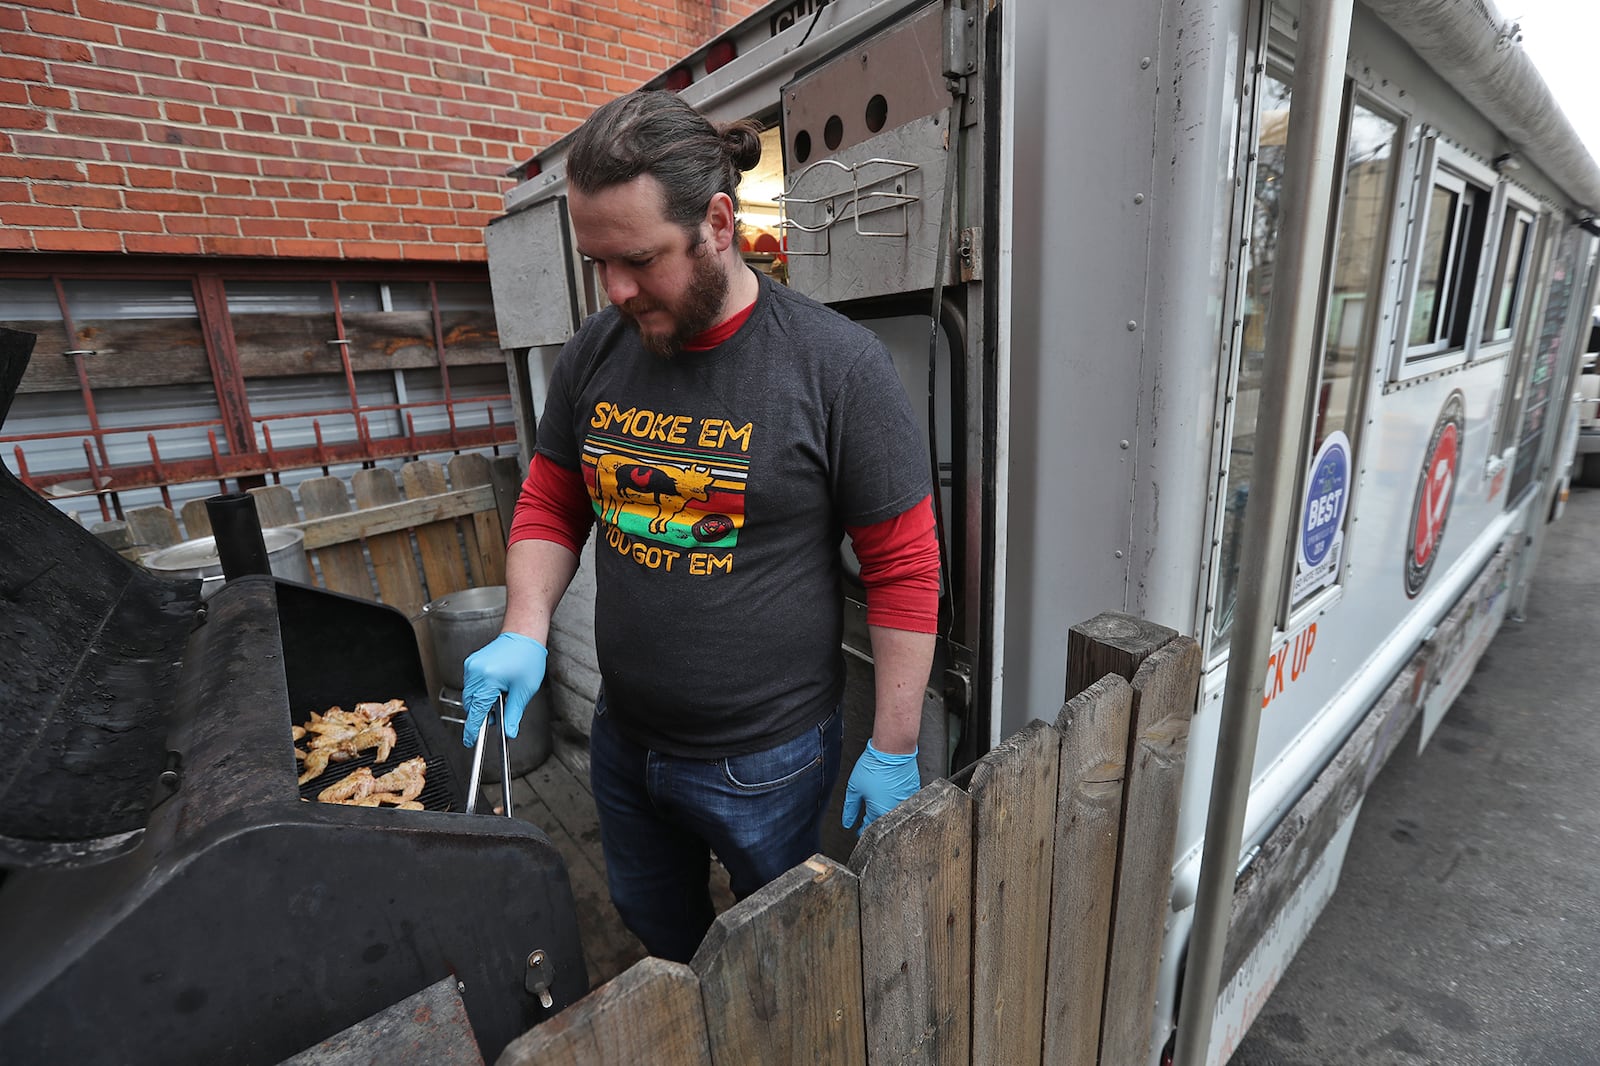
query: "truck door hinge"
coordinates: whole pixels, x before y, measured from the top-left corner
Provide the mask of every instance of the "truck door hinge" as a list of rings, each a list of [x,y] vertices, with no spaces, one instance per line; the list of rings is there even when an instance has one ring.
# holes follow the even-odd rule
[[[977,9],[963,7],[960,0],[946,0],[944,16],[945,29],[944,74],[950,78],[964,78],[976,73],[977,65],[979,34]]]

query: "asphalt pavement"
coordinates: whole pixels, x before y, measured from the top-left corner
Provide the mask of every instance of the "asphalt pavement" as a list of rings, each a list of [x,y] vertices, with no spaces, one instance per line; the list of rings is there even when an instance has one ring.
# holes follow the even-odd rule
[[[1234,1066],[1445,1066],[1600,1066],[1600,715],[1600,489],[1575,489],[1563,518],[1550,527],[1523,620],[1506,620],[1466,688],[1419,757],[1416,727],[1378,776],[1364,802],[1336,893],[1231,1062]]]

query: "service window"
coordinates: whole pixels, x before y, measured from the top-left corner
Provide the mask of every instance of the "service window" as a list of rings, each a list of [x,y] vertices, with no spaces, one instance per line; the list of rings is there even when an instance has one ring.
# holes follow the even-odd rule
[[[1495,437],[1490,453],[1492,463],[1500,463],[1515,440],[1527,382],[1526,370],[1535,341],[1533,326],[1537,318],[1537,310],[1543,300],[1544,282],[1548,275],[1548,261],[1555,250],[1551,235],[1554,225],[1551,216],[1535,219],[1529,234],[1528,265],[1521,302],[1526,311],[1522,314],[1520,326],[1513,335],[1502,390]]]
[[[1258,114],[1247,233],[1248,243],[1242,274],[1236,372],[1224,503],[1216,519],[1218,525],[1214,609],[1211,619],[1211,653],[1222,655],[1231,639],[1242,561],[1239,555],[1244,513],[1252,483],[1256,422],[1263,370],[1266,359],[1265,325],[1273,290],[1275,259],[1282,206],[1280,198],[1291,97],[1290,76],[1285,66],[1274,62],[1261,76],[1257,93]]]
[[[1360,416],[1377,345],[1376,317],[1370,311],[1381,303],[1402,123],[1371,102],[1356,96],[1347,106],[1342,134],[1344,164],[1338,193],[1336,238],[1330,248],[1317,385],[1311,399],[1308,442],[1302,465],[1300,501],[1288,588],[1290,610],[1338,582],[1359,437]]]
[[[1420,216],[1416,219],[1411,256],[1411,291],[1408,320],[1403,339],[1403,377],[1438,368],[1440,356],[1464,352],[1470,337],[1475,288],[1484,249],[1490,201],[1490,183],[1469,176],[1467,160],[1454,161],[1454,154],[1430,137],[1424,142],[1425,164],[1421,169],[1420,195],[1415,199]]]
[[[1482,349],[1510,343],[1525,299],[1529,265],[1532,259],[1535,213],[1533,208],[1514,198],[1508,189],[1500,223],[1500,231],[1495,251],[1494,265],[1483,314]]]

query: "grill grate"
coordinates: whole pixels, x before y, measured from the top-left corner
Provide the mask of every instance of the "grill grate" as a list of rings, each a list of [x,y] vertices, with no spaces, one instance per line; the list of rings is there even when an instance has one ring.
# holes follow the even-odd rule
[[[375,776],[381,776],[408,759],[422,755],[426,762],[426,777],[424,789],[417,798],[427,811],[450,811],[454,809],[454,789],[450,774],[444,759],[433,757],[408,711],[399,713],[389,718],[397,739],[388,759],[382,765],[376,762],[377,749],[368,748],[346,762],[331,762],[322,774],[299,787],[300,797],[315,802],[320,792],[362,767],[370,767]]]

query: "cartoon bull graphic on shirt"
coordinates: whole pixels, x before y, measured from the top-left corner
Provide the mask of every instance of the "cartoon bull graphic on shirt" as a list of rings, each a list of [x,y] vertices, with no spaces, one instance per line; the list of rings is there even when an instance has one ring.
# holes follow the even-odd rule
[[[658,512],[649,524],[650,533],[663,534],[674,517],[681,513],[691,500],[705,502],[714,477],[709,467],[700,465],[686,467],[641,464],[628,456],[606,453],[596,463],[597,481],[601,502],[601,520],[616,524],[625,505],[654,503]]]

